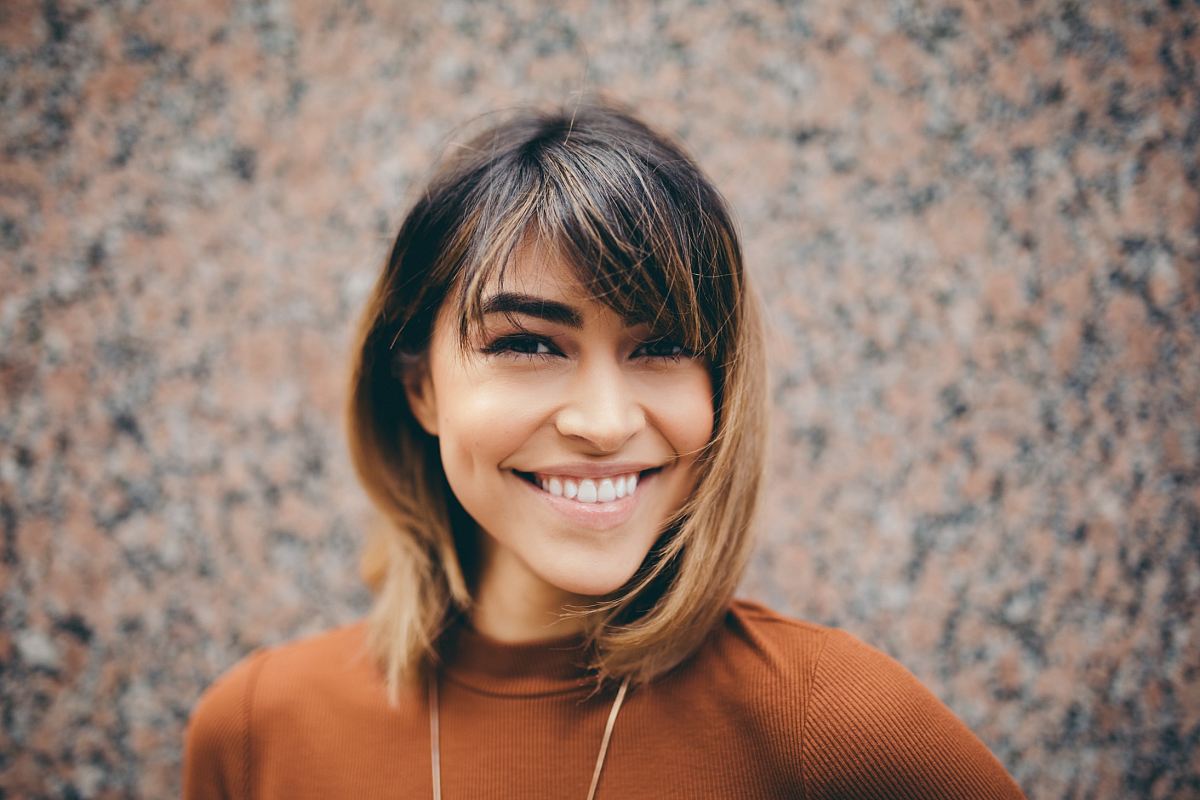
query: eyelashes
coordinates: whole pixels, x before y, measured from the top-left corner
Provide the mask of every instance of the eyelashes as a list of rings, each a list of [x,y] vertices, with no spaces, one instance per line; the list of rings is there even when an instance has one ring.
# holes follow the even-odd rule
[[[525,334],[511,334],[500,336],[494,339],[480,351],[488,355],[509,355],[539,358],[554,355],[554,350],[543,337]]]
[[[488,355],[517,358],[534,359],[556,358],[561,355],[546,337],[533,334],[505,334],[494,339],[483,347],[480,352]],[[634,356],[661,361],[677,362],[693,356],[692,352],[676,341],[667,337],[642,342],[634,352],[645,351],[644,355]]]

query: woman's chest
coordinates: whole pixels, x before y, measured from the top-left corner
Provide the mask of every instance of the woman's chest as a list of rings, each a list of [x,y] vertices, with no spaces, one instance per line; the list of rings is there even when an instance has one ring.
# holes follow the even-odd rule
[[[777,798],[799,795],[798,766],[786,757],[791,747],[786,731],[772,730],[747,703],[718,696],[682,696],[670,691],[630,692],[617,717],[603,762],[596,798]],[[578,696],[502,697],[483,695],[462,687],[445,686],[439,708],[438,762],[442,799],[587,798],[612,705],[611,695],[583,701]],[[323,725],[310,720],[290,727],[290,732],[263,743],[253,782],[259,798],[355,797],[360,798],[433,798],[433,747],[427,712],[370,719],[328,716]]]

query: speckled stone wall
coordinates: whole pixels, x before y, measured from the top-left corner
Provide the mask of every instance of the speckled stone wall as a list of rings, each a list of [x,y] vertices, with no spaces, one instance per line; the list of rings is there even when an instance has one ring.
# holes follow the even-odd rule
[[[1200,597],[1200,75],[1200,7],[1194,2],[567,3],[213,2],[7,3],[0,12],[0,797],[168,797],[178,794],[182,726],[207,682],[249,650],[357,618],[369,603],[354,567],[369,508],[350,471],[339,419],[351,325],[417,183],[465,120],[515,102],[568,100],[578,89],[605,90],[684,139],[736,208],[751,268],[770,306],[775,435],[760,547],[742,592],[790,614],[845,627],[899,658],[975,729],[1033,797],[1200,797],[1200,654],[1194,610]]]

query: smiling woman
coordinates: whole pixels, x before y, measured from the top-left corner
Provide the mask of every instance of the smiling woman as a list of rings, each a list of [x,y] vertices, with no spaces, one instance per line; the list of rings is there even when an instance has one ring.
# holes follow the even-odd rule
[[[710,364],[667,334],[654,333],[644,309],[634,309],[626,319],[588,296],[567,261],[536,239],[516,251],[504,278],[511,291],[500,291],[500,276],[483,284],[482,323],[466,339],[476,343],[465,355],[459,349],[455,311],[447,303],[437,318],[426,359],[409,370],[408,404],[423,430],[437,439],[443,471],[453,495],[476,524],[476,542],[482,558],[473,597],[475,628],[502,640],[524,640],[586,629],[586,617],[561,617],[566,606],[586,607],[592,599],[621,590],[634,575],[672,516],[696,487],[697,463],[713,433],[713,384]]]
[[[721,196],[679,145],[613,104],[592,102],[560,112],[519,111],[458,148],[439,168],[403,222],[362,320],[351,379],[347,432],[358,475],[384,518],[365,549],[362,574],[377,596],[368,618],[309,638],[256,651],[227,672],[202,697],[189,724],[185,761],[187,797],[655,797],[1020,797],[1020,791],[980,741],[903,667],[845,632],[792,619],[733,595],[753,544],[752,525],[765,457],[765,369],[758,300],[745,272],[735,229]]]

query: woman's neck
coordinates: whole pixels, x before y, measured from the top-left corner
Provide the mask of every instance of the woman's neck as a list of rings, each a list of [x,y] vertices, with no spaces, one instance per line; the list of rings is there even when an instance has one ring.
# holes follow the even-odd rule
[[[471,623],[476,630],[498,641],[516,643],[554,638],[583,631],[584,621],[577,617],[563,617],[563,610],[568,605],[577,607],[588,603],[592,598],[566,592],[546,582],[536,575],[510,551],[491,542],[480,541],[483,548],[483,561],[475,593]],[[483,533],[481,541],[491,538]]]

